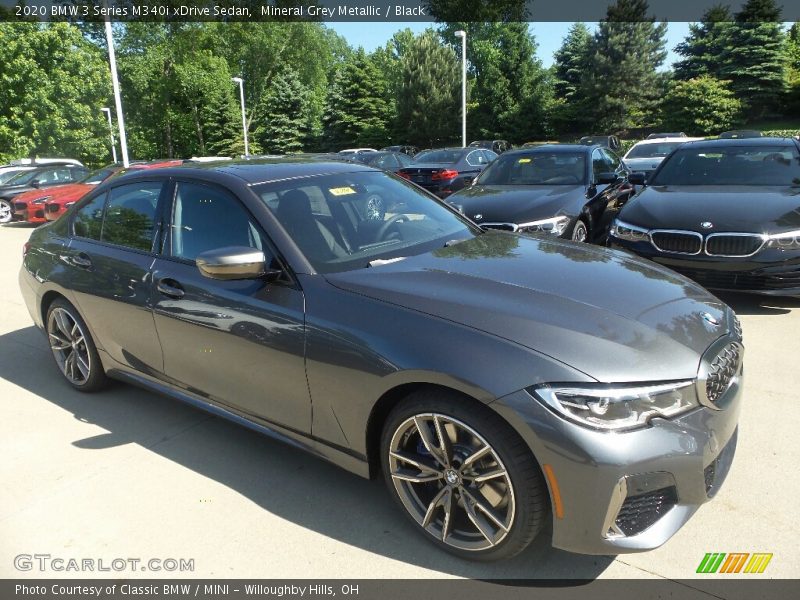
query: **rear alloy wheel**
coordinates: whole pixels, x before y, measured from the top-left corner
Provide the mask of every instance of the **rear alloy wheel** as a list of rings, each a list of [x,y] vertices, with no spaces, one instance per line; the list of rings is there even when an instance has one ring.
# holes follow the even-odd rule
[[[106,380],[96,349],[85,324],[76,311],[68,302],[59,299],[53,302],[48,311],[46,322],[46,329],[51,350],[57,365],[68,382],[77,389],[88,392],[100,389]]]
[[[404,511],[430,539],[450,552],[466,558],[489,560],[511,557],[524,549],[541,529],[546,505],[546,489],[528,448],[515,432],[493,412],[481,406],[465,405],[467,401],[453,395],[424,392],[411,398],[392,413],[384,431],[382,447],[387,484]],[[433,396],[430,401],[422,399]]]
[[[571,236],[572,241],[583,242],[588,242],[588,229],[586,224],[583,220],[579,218],[576,222],[573,228]]]
[[[0,224],[7,223],[11,222],[13,218],[13,210],[10,202],[6,200],[0,200]]]

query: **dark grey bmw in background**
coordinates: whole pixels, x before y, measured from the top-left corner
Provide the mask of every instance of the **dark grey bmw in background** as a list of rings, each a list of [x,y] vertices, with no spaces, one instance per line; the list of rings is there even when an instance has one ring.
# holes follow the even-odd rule
[[[608,554],[646,550],[666,542],[723,483],[735,450],[744,347],[733,311],[694,283],[666,269],[619,252],[553,239],[535,239],[507,232],[485,232],[425,192],[393,175],[351,163],[279,161],[173,168],[127,175],[97,188],[60,219],[34,231],[27,246],[19,285],[35,323],[46,332],[54,358],[67,382],[79,390],[97,391],[109,377],[132,382],[281,438],[365,477],[382,472],[392,496],[423,535],[448,551],[476,559],[503,559],[522,551],[549,521],[554,546],[576,552]],[[379,193],[387,210],[380,221],[369,217],[365,203]]]

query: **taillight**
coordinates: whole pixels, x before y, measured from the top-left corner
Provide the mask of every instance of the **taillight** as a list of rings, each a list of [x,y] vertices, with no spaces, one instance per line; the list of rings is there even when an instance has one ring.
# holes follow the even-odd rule
[[[409,180],[411,179],[411,175],[410,174],[405,172],[399,171],[397,174],[401,177],[406,179]]]
[[[453,179],[458,176],[458,171],[454,170],[443,170],[433,174],[431,178],[434,181],[440,181]]]

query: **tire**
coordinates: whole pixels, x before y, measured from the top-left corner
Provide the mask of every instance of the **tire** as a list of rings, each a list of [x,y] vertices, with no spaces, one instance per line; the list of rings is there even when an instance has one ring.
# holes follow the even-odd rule
[[[380,444],[382,470],[387,487],[400,508],[423,536],[441,548],[462,558],[484,561],[507,559],[523,551],[540,531],[548,514],[548,492],[540,470],[529,448],[517,433],[492,410],[457,393],[437,390],[423,390],[410,395],[392,410],[384,425]],[[441,431],[449,442],[442,444]]]
[[[589,230],[587,224],[583,218],[579,217],[574,224],[570,236],[570,240],[578,242],[589,242]]]
[[[8,200],[0,200],[0,224],[10,223],[13,219],[13,208],[11,204]]]
[[[94,392],[103,388],[108,382],[96,348],[85,322],[73,305],[62,298],[58,298],[49,305],[45,322],[45,328],[52,354],[58,367],[66,381],[74,388],[83,392]]]

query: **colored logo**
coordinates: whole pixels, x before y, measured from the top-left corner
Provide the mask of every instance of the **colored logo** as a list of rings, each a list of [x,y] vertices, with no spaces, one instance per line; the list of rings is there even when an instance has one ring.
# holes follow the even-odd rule
[[[713,223],[709,221],[705,221],[700,223],[701,227],[705,229],[709,229],[713,228]]]
[[[696,570],[697,573],[710,574],[718,573],[722,574],[745,573],[753,574],[758,573],[763,573],[774,555],[770,553],[706,553]]]
[[[719,324],[719,320],[714,317],[714,316],[707,312],[703,312],[702,314],[701,312],[701,317],[708,323],[714,326],[718,326]]]

